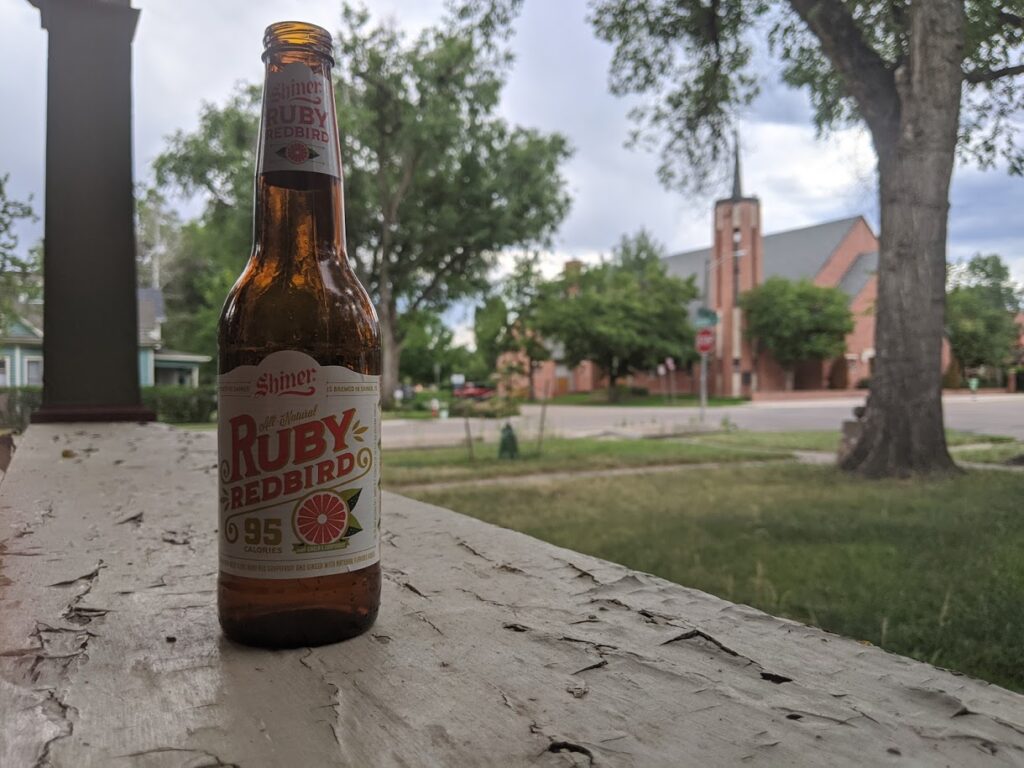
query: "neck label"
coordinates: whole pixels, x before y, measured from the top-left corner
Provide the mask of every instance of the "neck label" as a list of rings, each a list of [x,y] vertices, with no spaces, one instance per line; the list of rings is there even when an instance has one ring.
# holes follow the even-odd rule
[[[305,63],[293,62],[267,74],[264,93],[258,173],[278,171],[301,171],[321,173],[339,178],[337,117],[334,109],[329,75],[314,72]]]

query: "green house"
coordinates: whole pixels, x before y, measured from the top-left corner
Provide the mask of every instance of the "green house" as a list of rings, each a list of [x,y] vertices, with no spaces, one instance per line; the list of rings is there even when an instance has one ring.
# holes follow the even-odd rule
[[[162,323],[166,320],[162,291],[152,288],[138,289],[139,364],[140,386],[171,385],[198,386],[200,366],[211,360],[211,356],[167,349],[162,342]],[[43,349],[43,305],[41,299],[20,304],[18,316],[0,335],[0,386],[41,386],[44,366]]]

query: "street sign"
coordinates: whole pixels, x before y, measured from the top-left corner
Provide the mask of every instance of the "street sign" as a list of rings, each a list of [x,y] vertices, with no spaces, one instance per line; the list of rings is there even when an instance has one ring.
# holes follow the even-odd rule
[[[706,327],[699,329],[696,335],[696,342],[695,344],[697,352],[703,355],[709,353],[713,350],[715,342],[715,333],[713,328]]]
[[[671,357],[666,357],[664,364],[668,371],[675,371],[676,367],[674,359]]]
[[[695,322],[696,328],[712,328],[718,324],[718,316],[715,311],[705,307],[701,307],[696,310]]]

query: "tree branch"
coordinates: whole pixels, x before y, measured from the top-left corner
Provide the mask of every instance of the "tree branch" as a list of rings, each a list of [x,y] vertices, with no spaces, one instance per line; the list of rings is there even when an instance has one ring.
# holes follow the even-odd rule
[[[874,135],[884,134],[898,130],[900,102],[893,73],[878,53],[865,41],[852,15],[841,0],[789,0],[789,4],[820,42],[823,51],[839,73],[850,96],[854,99]]]
[[[1024,74],[1024,64],[1021,64],[993,70],[985,69],[978,69],[964,72],[964,77],[965,81],[971,84],[976,84],[990,82],[1003,78]]]
[[[1020,29],[1024,29],[1024,17],[1006,11],[1000,10],[998,13],[998,17],[1001,22],[1006,25],[1016,27]]]
[[[467,263],[476,256],[475,252],[465,250],[460,258],[449,257],[446,263],[436,269],[430,282],[409,305],[410,311],[415,311],[421,308],[438,290],[442,282],[457,266],[461,266]]]

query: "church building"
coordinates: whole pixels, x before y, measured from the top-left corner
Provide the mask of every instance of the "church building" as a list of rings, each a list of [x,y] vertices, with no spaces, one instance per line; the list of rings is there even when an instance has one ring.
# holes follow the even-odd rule
[[[736,157],[732,195],[715,203],[713,215],[713,246],[672,255],[665,260],[669,273],[679,277],[694,276],[704,305],[717,312],[716,347],[709,360],[709,392],[726,396],[750,396],[757,392],[791,389],[849,389],[870,376],[875,326],[874,307],[877,291],[878,240],[862,215],[766,235],[762,231],[760,199],[742,194],[739,161]],[[798,365],[787,382],[787,372],[744,333],[743,315],[738,301],[742,294],[775,276],[794,281],[806,279],[820,286],[837,287],[847,295],[855,329],[847,336],[845,355],[834,360],[811,361]]]
[[[712,246],[667,256],[665,262],[669,274],[683,278],[693,277],[701,296],[690,308],[693,316],[700,305],[714,310],[718,317],[714,351],[709,355],[708,390],[710,395],[742,397],[789,390],[854,389],[871,376],[875,328],[874,306],[877,294],[878,239],[862,215],[765,235],[762,229],[760,199],[742,194],[739,156],[736,156],[731,197],[716,201],[713,212]],[[789,373],[745,334],[743,314],[737,299],[772,276],[795,281],[806,279],[820,286],[837,287],[846,294],[854,323],[844,354],[834,359],[800,363]],[[588,360],[573,369],[561,362],[556,344],[551,359],[538,365],[534,375],[534,390],[536,397],[597,390],[608,385],[601,371]],[[653,371],[634,374],[626,383],[658,394],[698,392],[698,370],[696,366],[660,376]],[[526,376],[515,376],[508,391],[526,396]]]

